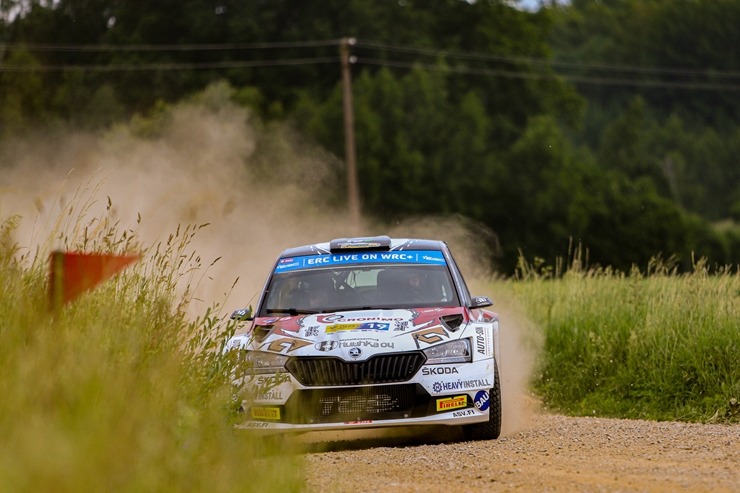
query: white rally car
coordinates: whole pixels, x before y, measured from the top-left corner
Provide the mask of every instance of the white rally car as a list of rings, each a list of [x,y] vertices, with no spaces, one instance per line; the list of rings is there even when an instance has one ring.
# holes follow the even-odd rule
[[[488,297],[472,297],[445,242],[419,239],[394,239],[383,237],[351,238],[287,249],[280,255],[266,283],[256,311],[239,310],[231,317],[251,322],[247,331],[230,339],[227,350],[239,352],[249,371],[238,378],[244,389],[242,408],[246,419],[238,427],[273,432],[302,432],[419,425],[441,425],[462,426],[467,439],[495,439],[501,430],[501,395],[497,365],[499,350],[499,316],[485,309],[493,304]]]

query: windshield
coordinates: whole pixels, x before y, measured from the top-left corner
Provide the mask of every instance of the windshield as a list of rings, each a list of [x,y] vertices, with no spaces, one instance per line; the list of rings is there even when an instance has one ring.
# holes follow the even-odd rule
[[[435,252],[434,258],[424,257],[426,263],[401,262],[389,264],[382,263],[342,265],[338,261],[328,268],[322,265],[333,262],[321,258],[331,256],[310,256],[288,259],[291,263],[288,268],[281,267],[289,264],[280,263],[271,279],[260,315],[330,312],[355,309],[392,308],[410,308],[459,306],[459,300],[447,266],[440,252]]]

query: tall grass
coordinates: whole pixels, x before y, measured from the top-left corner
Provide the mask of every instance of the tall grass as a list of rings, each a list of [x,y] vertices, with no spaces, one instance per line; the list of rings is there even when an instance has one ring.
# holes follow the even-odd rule
[[[74,234],[55,232],[55,240],[73,249],[84,246],[86,251],[121,253],[135,248],[144,252],[143,261],[67,306],[57,314],[47,310],[47,253],[43,247],[35,252],[25,251],[11,240],[19,218],[13,217],[0,222],[0,437],[0,489],[4,491],[44,491],[67,492],[94,491],[158,492],[175,491],[299,491],[302,473],[297,457],[265,449],[265,443],[233,432],[234,408],[228,374],[231,366],[219,349],[234,327],[220,318],[218,305],[193,321],[186,318],[187,297],[176,286],[202,267],[197,256],[188,252],[188,245],[197,227],[178,228],[167,240],[146,249],[137,244],[131,231],[118,232],[117,225],[107,220],[93,221],[97,227],[74,227]]]
[[[533,386],[547,405],[558,410],[574,414],[667,420],[706,421],[740,421],[737,402],[740,398],[740,271],[726,268],[710,274],[704,262],[697,262],[692,272],[680,275],[667,262],[655,261],[644,274],[635,268],[628,275],[607,269],[582,269],[577,262],[562,276],[540,265],[521,263],[518,279],[510,285],[531,316],[544,331],[544,349]]]

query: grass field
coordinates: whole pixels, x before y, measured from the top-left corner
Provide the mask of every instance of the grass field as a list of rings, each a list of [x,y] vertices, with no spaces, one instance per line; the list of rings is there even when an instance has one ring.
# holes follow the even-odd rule
[[[544,346],[532,386],[548,406],[569,414],[708,422],[740,421],[740,296],[740,271],[736,268],[720,269],[710,275],[705,263],[697,262],[692,273],[679,275],[668,265],[657,261],[646,273],[635,270],[626,275],[606,269],[584,270],[576,267],[561,275],[553,275],[551,270],[524,265],[517,280],[508,282],[508,286],[544,335]]]
[[[48,309],[47,280],[47,255],[40,252],[32,259],[10,241],[17,218],[2,221],[0,236],[0,412],[0,483],[2,491],[43,491],[70,492],[93,491],[164,492],[300,491],[303,473],[297,457],[233,432],[234,408],[228,378],[229,362],[222,357],[219,349],[232,327],[215,317],[217,307],[195,321],[187,321],[183,311],[187,301],[174,289],[179,279],[199,266],[186,247],[194,229],[185,228],[172,234],[167,242],[145,249],[143,261],[53,314]],[[132,244],[115,234],[87,240],[87,250],[120,253]]]

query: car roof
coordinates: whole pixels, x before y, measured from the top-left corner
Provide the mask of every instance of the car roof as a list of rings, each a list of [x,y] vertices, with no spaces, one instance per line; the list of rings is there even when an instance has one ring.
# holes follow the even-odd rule
[[[318,255],[351,251],[392,251],[415,250],[433,250],[444,251],[448,250],[446,243],[441,240],[410,238],[391,238],[387,236],[339,238],[324,242],[289,248],[285,249],[280,255],[281,258],[288,257],[310,255]]]

